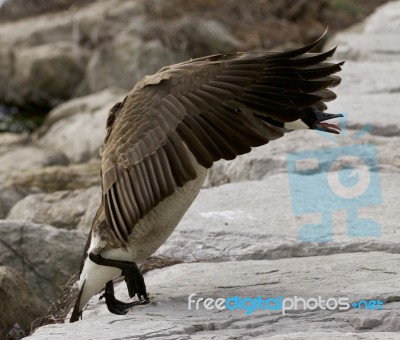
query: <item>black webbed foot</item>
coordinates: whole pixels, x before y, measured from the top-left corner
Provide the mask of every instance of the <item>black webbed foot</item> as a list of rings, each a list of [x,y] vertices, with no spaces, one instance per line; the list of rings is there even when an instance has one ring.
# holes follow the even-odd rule
[[[99,299],[105,298],[107,307],[110,312],[116,314],[121,315],[125,315],[128,311],[128,310],[134,306],[149,303],[148,299],[146,300],[139,301],[135,301],[128,303],[123,302],[115,298],[114,290],[113,285],[113,281],[108,281],[106,284],[105,288],[105,292],[101,295]]]
[[[105,293],[100,298],[104,297],[108,308],[111,313],[122,315],[127,313],[127,310],[132,307],[138,305],[147,304],[149,300],[146,290],[144,279],[135,262],[106,259],[99,254],[88,253],[90,260],[99,265],[115,267],[121,269],[122,273],[125,277],[129,295],[132,299],[136,294],[139,300],[128,303],[120,301],[115,298],[114,290],[112,281],[108,281],[105,288]]]

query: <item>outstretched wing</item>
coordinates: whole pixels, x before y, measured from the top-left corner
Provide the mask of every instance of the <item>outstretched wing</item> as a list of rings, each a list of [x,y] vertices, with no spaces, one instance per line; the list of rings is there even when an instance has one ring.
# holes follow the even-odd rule
[[[312,107],[322,110],[326,108],[324,102],[335,98],[335,94],[326,88],[339,84],[340,78],[332,75],[340,70],[340,64],[326,63],[326,59],[334,54],[334,49],[324,53],[307,53],[318,41],[302,48],[282,53],[240,53],[210,56],[163,68],[155,75],[146,77],[136,85],[122,103],[118,103],[111,111],[108,121],[108,131],[102,154],[103,202],[105,206],[107,221],[116,239],[124,246],[136,223],[163,199],[173,194],[176,189],[197,176],[194,161],[208,169],[218,159],[232,159],[241,154],[247,153],[253,147],[262,145],[281,136],[282,132],[265,123],[269,119],[279,122],[295,121],[304,115],[303,108]]]

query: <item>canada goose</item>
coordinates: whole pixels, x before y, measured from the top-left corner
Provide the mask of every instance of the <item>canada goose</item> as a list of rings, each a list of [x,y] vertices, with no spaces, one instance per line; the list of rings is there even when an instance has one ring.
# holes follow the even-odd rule
[[[208,168],[220,158],[232,160],[238,155],[250,152],[252,147],[260,146],[278,138],[295,129],[318,129],[332,133],[339,133],[339,126],[324,122],[343,115],[324,113],[326,106],[324,102],[335,99],[336,95],[327,88],[340,84],[340,78],[332,74],[341,70],[342,63],[328,63],[324,61],[334,54],[335,48],[323,53],[308,53],[321,40],[323,36],[316,41],[304,47],[286,52],[262,52],[219,54],[191,60],[163,68],[154,75],[146,77],[137,84],[122,102],[118,103],[110,110],[107,122],[107,134],[101,152],[102,201],[94,219],[81,266],[79,285],[80,291],[70,321],[77,321],[90,298],[105,286],[104,296],[110,313],[125,314],[129,307],[149,302],[143,277],[135,264],[148,257],[162,245],[175,228],[199,192]],[[112,278],[124,274],[130,298],[137,296],[139,300],[127,303],[117,300],[114,296]]]

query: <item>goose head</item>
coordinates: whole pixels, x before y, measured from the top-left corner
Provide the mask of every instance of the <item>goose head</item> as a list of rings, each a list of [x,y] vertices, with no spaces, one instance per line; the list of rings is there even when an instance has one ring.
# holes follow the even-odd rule
[[[313,108],[303,109],[305,113],[301,119],[291,122],[285,122],[284,127],[291,130],[302,129],[307,129],[318,130],[331,133],[339,134],[341,130],[339,126],[335,124],[331,123],[327,123],[326,121],[334,118],[339,118],[344,116],[341,114],[332,114],[319,111]]]

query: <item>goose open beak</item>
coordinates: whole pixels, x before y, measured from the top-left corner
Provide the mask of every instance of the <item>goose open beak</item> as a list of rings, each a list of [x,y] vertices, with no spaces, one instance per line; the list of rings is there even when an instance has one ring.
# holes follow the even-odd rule
[[[317,112],[317,120],[314,122],[313,127],[315,129],[331,133],[339,134],[341,130],[339,126],[335,124],[329,123],[325,123],[324,121],[335,118],[343,117],[343,115],[341,114],[332,114],[321,112]]]

